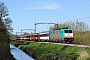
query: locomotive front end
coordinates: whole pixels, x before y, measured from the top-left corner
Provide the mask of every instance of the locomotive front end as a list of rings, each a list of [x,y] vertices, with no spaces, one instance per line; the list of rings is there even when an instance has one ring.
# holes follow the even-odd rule
[[[74,41],[73,31],[70,27],[70,29],[65,29],[64,32],[64,40],[65,42],[69,42],[70,43]]]

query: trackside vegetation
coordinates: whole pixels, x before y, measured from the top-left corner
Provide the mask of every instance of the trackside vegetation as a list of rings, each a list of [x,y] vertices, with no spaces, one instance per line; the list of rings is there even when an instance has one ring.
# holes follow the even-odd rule
[[[36,42],[24,41],[13,41],[12,44],[14,45],[25,52],[26,53],[36,60],[90,60],[90,48],[86,48],[73,46],[61,45],[52,44],[48,43],[40,43]]]

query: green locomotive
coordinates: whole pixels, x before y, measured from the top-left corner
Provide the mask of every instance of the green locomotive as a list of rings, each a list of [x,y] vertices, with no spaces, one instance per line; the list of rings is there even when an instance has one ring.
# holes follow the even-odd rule
[[[64,43],[69,42],[70,43],[74,41],[73,32],[74,31],[70,28],[62,28],[59,30],[51,30],[49,33],[49,37],[50,41],[59,42],[66,42]]]

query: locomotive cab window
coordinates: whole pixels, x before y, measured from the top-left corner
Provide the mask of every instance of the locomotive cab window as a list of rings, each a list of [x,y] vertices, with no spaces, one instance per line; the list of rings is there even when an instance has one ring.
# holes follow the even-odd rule
[[[64,30],[65,33],[72,33],[72,30]]]

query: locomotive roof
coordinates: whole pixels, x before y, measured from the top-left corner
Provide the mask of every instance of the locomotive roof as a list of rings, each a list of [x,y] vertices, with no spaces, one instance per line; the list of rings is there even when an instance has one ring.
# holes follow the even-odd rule
[[[62,28],[58,29],[54,29],[56,30],[67,29],[65,30],[69,29],[73,29],[71,28]]]

